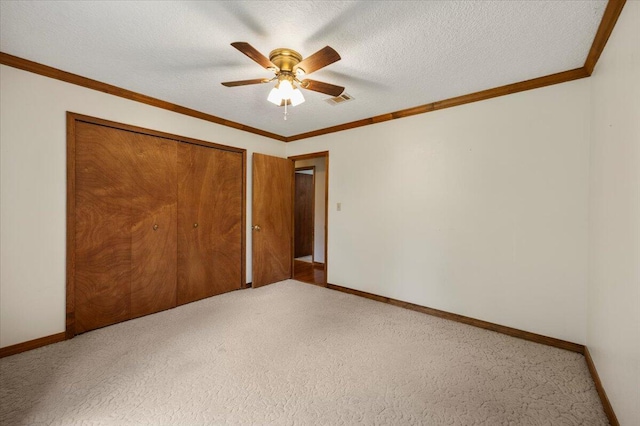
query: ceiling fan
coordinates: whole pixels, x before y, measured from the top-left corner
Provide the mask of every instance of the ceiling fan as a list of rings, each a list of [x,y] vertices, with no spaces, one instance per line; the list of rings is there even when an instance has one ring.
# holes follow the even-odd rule
[[[304,59],[298,52],[288,48],[279,48],[271,51],[268,58],[246,42],[235,42],[231,45],[266,69],[275,73],[274,77],[270,79],[266,78],[225,82],[220,84],[229,87],[267,83],[277,80],[277,84],[270,92],[268,100],[276,105],[283,106],[291,105],[295,106],[305,101],[300,88],[323,93],[335,97],[340,96],[345,89],[344,87],[309,79],[301,79],[306,75],[325,67],[341,59],[340,55],[332,48],[327,46],[308,57]]]

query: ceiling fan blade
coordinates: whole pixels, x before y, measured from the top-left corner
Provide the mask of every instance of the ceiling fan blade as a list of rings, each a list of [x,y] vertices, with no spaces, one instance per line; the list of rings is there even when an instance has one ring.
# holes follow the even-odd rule
[[[314,80],[305,79],[301,83],[301,87],[305,89],[314,91],[326,94],[335,97],[339,96],[343,93],[345,89],[344,87],[322,82]]]
[[[335,62],[341,59],[340,55],[332,48],[327,46],[322,49],[308,57],[304,59],[299,63],[297,65],[294,70],[299,69],[304,70],[305,74],[309,74]]]
[[[248,43],[244,42],[235,42],[230,44],[231,45],[263,67],[267,69],[272,68],[276,70],[279,69],[266,57]]]
[[[268,83],[271,79],[262,78],[260,79],[243,80],[237,81],[226,82],[220,83],[223,85],[227,87],[231,87],[248,85],[264,83]]]

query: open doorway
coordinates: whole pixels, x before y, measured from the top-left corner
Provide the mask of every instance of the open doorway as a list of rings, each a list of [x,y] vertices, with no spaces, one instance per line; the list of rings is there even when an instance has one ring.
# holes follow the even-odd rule
[[[295,167],[294,184],[295,188],[294,203],[294,259],[301,262],[313,263],[314,259],[315,209],[315,166],[306,166],[304,167]]]
[[[326,286],[327,280],[327,221],[328,181],[328,152],[323,152],[289,158],[294,161],[295,173],[295,181],[293,186],[294,196],[294,209],[293,276],[296,280],[319,285]]]

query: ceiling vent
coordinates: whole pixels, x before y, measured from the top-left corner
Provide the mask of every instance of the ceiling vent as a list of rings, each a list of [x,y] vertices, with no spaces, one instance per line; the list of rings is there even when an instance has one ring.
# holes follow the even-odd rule
[[[325,100],[328,103],[332,105],[342,104],[346,102],[354,100],[355,98],[345,92],[346,93],[344,93],[337,97],[330,98]]]

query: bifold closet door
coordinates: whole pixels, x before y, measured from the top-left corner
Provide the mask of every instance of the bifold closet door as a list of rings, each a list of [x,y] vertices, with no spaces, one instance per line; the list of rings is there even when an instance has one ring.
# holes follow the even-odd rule
[[[241,153],[209,148],[192,144],[178,144],[178,262],[177,303],[182,304],[241,288],[242,284],[242,229],[243,157]]]
[[[177,252],[177,147],[178,143],[172,140],[157,138],[146,135],[135,134],[136,165],[131,174],[134,184],[134,194],[131,207],[132,218],[131,237],[131,317],[137,317],[168,309],[176,306]]]
[[[79,333],[175,306],[176,258],[176,142],[100,125],[78,122],[76,126],[75,241],[75,332]]]

